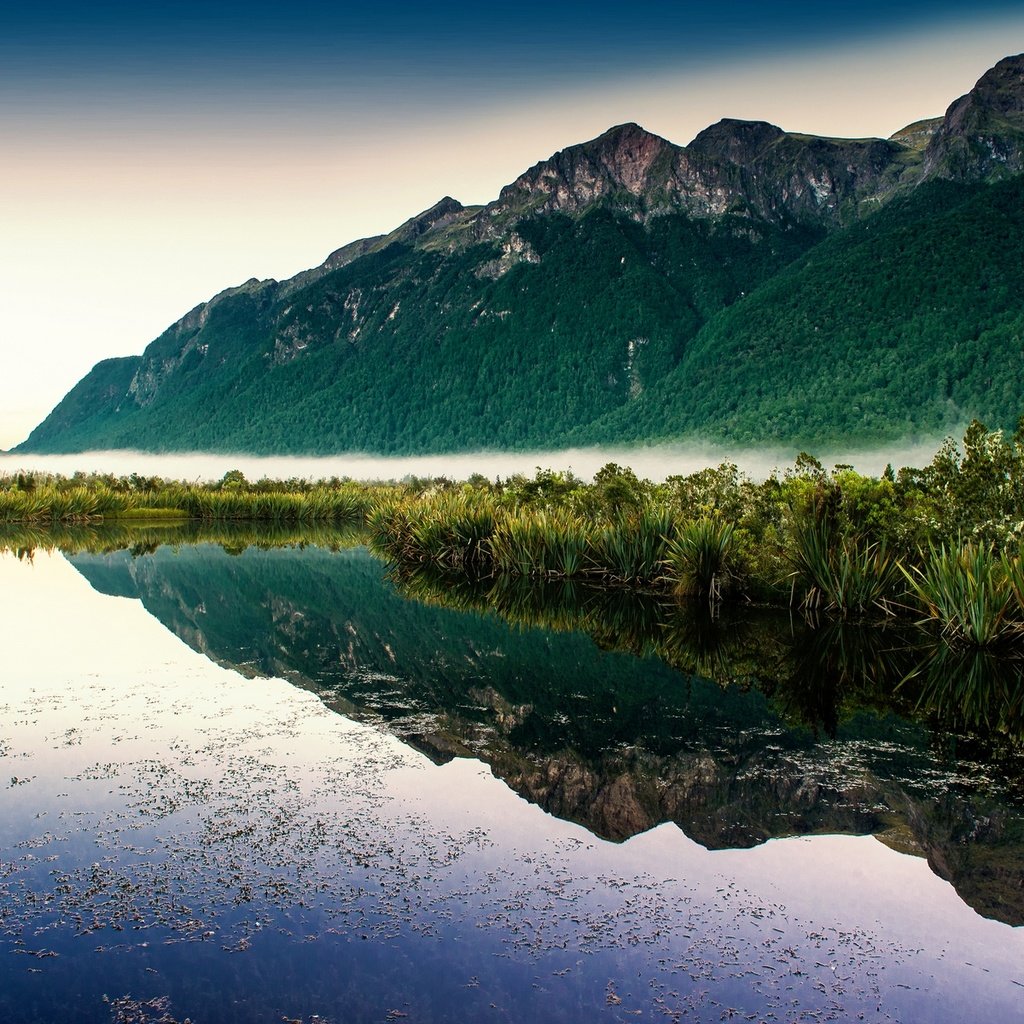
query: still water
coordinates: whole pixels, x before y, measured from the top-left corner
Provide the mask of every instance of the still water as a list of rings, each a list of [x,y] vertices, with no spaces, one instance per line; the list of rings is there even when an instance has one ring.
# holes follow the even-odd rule
[[[955,666],[886,634],[881,640],[751,612],[706,622],[700,612],[576,590],[543,593],[424,578],[393,578],[354,538],[316,536],[317,545],[253,546],[249,534],[209,541],[182,530],[118,538],[63,536],[63,549],[0,554],[4,662],[0,707],[0,1020],[19,1022],[542,1021],[1013,1021],[1024,1017],[1024,813],[1020,797],[1020,672],[988,665]],[[945,679],[975,704],[936,691]]]

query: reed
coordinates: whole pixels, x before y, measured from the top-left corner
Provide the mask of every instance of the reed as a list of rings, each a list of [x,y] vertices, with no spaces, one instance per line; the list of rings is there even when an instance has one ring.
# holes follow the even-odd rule
[[[996,555],[991,544],[966,543],[958,546],[931,546],[923,556],[921,566],[903,570],[912,594],[930,621],[938,624],[945,638],[974,647],[985,647],[1019,639],[1024,629],[1019,613],[1020,606],[1013,580],[1006,575],[1007,561]]]
[[[183,483],[160,484],[143,489],[132,489],[122,486],[112,487],[95,479],[81,484],[55,477],[51,482],[34,485],[27,489],[9,486],[0,488],[0,522],[79,522],[97,519],[127,517],[139,519],[172,515],[204,520],[243,520],[265,522],[316,522],[349,523],[362,521],[373,503],[377,489],[354,484],[342,484],[336,487],[322,485],[302,490],[270,489],[227,489]]]
[[[894,613],[894,603],[902,592],[902,574],[900,565],[886,549],[884,542],[869,543],[858,537],[836,538],[827,524],[819,521],[804,525],[794,531],[792,548],[787,555],[793,568],[792,579],[804,589],[803,606],[808,609],[825,608],[838,613],[843,617],[864,617],[873,612]]]
[[[679,592],[716,599],[729,589],[734,579],[735,543],[735,525],[719,517],[702,517],[682,526],[676,536],[666,541],[666,560],[675,577]]]
[[[616,583],[639,585],[650,585],[663,576],[670,539],[674,531],[673,515],[666,509],[648,509],[629,517],[620,517],[595,532],[589,558],[596,573]]]
[[[60,522],[81,522],[126,512],[134,508],[138,500],[133,495],[120,493],[105,487],[91,487],[79,486],[68,488],[51,485],[45,485],[28,491],[15,489],[0,490],[0,521],[11,523]]]
[[[493,503],[482,495],[443,492],[418,501],[397,501],[386,498],[371,509],[366,518],[376,550],[395,561],[478,571],[489,567],[492,560],[490,541],[495,530],[497,513]]]
[[[490,540],[490,551],[495,571],[530,577],[547,578],[571,578],[585,574],[588,569],[588,555],[592,548],[593,528],[589,521],[574,513],[561,510],[512,511],[499,519]]]

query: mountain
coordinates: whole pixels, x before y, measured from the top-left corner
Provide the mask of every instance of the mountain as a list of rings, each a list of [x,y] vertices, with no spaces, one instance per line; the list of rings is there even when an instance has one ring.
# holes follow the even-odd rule
[[[395,453],[691,438],[811,444],[881,440],[955,427],[973,415],[1009,428],[1024,409],[1020,339],[1024,334],[1024,54],[1002,60],[940,118],[914,123],[887,140],[828,139],[788,133],[768,123],[722,120],[682,147],[628,123],[530,167],[486,206],[469,208],[448,197],[387,235],[353,242],[288,282],[249,280],[189,312],[137,356],[99,362],[16,451],[48,452],[106,448],[312,453],[358,450]]]

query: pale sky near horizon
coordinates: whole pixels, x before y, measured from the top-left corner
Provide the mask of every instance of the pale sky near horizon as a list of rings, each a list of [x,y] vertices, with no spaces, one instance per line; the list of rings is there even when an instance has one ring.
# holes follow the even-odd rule
[[[704,7],[700,24],[629,37],[607,19],[580,43],[567,28],[540,47],[513,32],[506,47],[478,54],[481,39],[503,31],[498,23],[477,27],[478,34],[413,24],[394,40],[367,15],[348,53],[317,46],[311,36],[286,37],[273,52],[260,34],[217,25],[208,47],[189,51],[171,31],[146,61],[146,25],[119,29],[119,4],[105,3],[97,25],[66,25],[64,36],[26,18],[0,33],[0,196],[0,450],[19,442],[93,365],[102,358],[138,353],[166,327],[202,300],[251,277],[286,277],[322,261],[330,251],[355,238],[385,232],[448,193],[466,204],[486,202],[527,167],[563,147],[596,136],[612,125],[631,120],[680,144],[723,117],[769,120],[788,130],[845,137],[887,136],[911,121],[938,115],[1001,57],[1024,50],[1024,11],[1001,3],[982,13],[960,14],[953,4],[926,5],[908,1],[901,19],[879,5],[863,8],[874,20],[854,32],[840,20],[788,36],[766,32],[763,46],[747,23],[741,47],[728,45],[740,22],[716,21]],[[818,8],[794,0],[777,6],[791,20]],[[177,27],[193,34],[198,27],[185,19]],[[668,5],[636,6],[665,14]],[[472,62],[457,54],[475,45]]]

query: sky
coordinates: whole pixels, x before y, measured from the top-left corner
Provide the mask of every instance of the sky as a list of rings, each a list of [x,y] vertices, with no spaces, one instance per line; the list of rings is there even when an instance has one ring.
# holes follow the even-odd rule
[[[136,353],[193,306],[249,278],[284,278],[320,262],[334,249],[356,238],[385,232],[449,194],[468,205],[490,201],[527,166],[629,120],[682,145],[723,116],[767,120],[793,131],[845,137],[886,136],[919,118],[937,116],[1001,57],[1024,50],[1024,2],[846,2],[597,2],[520,0],[513,5],[467,3],[215,2],[88,3],[56,0],[45,5],[5,4],[0,24],[0,450],[20,441],[100,358]]]

